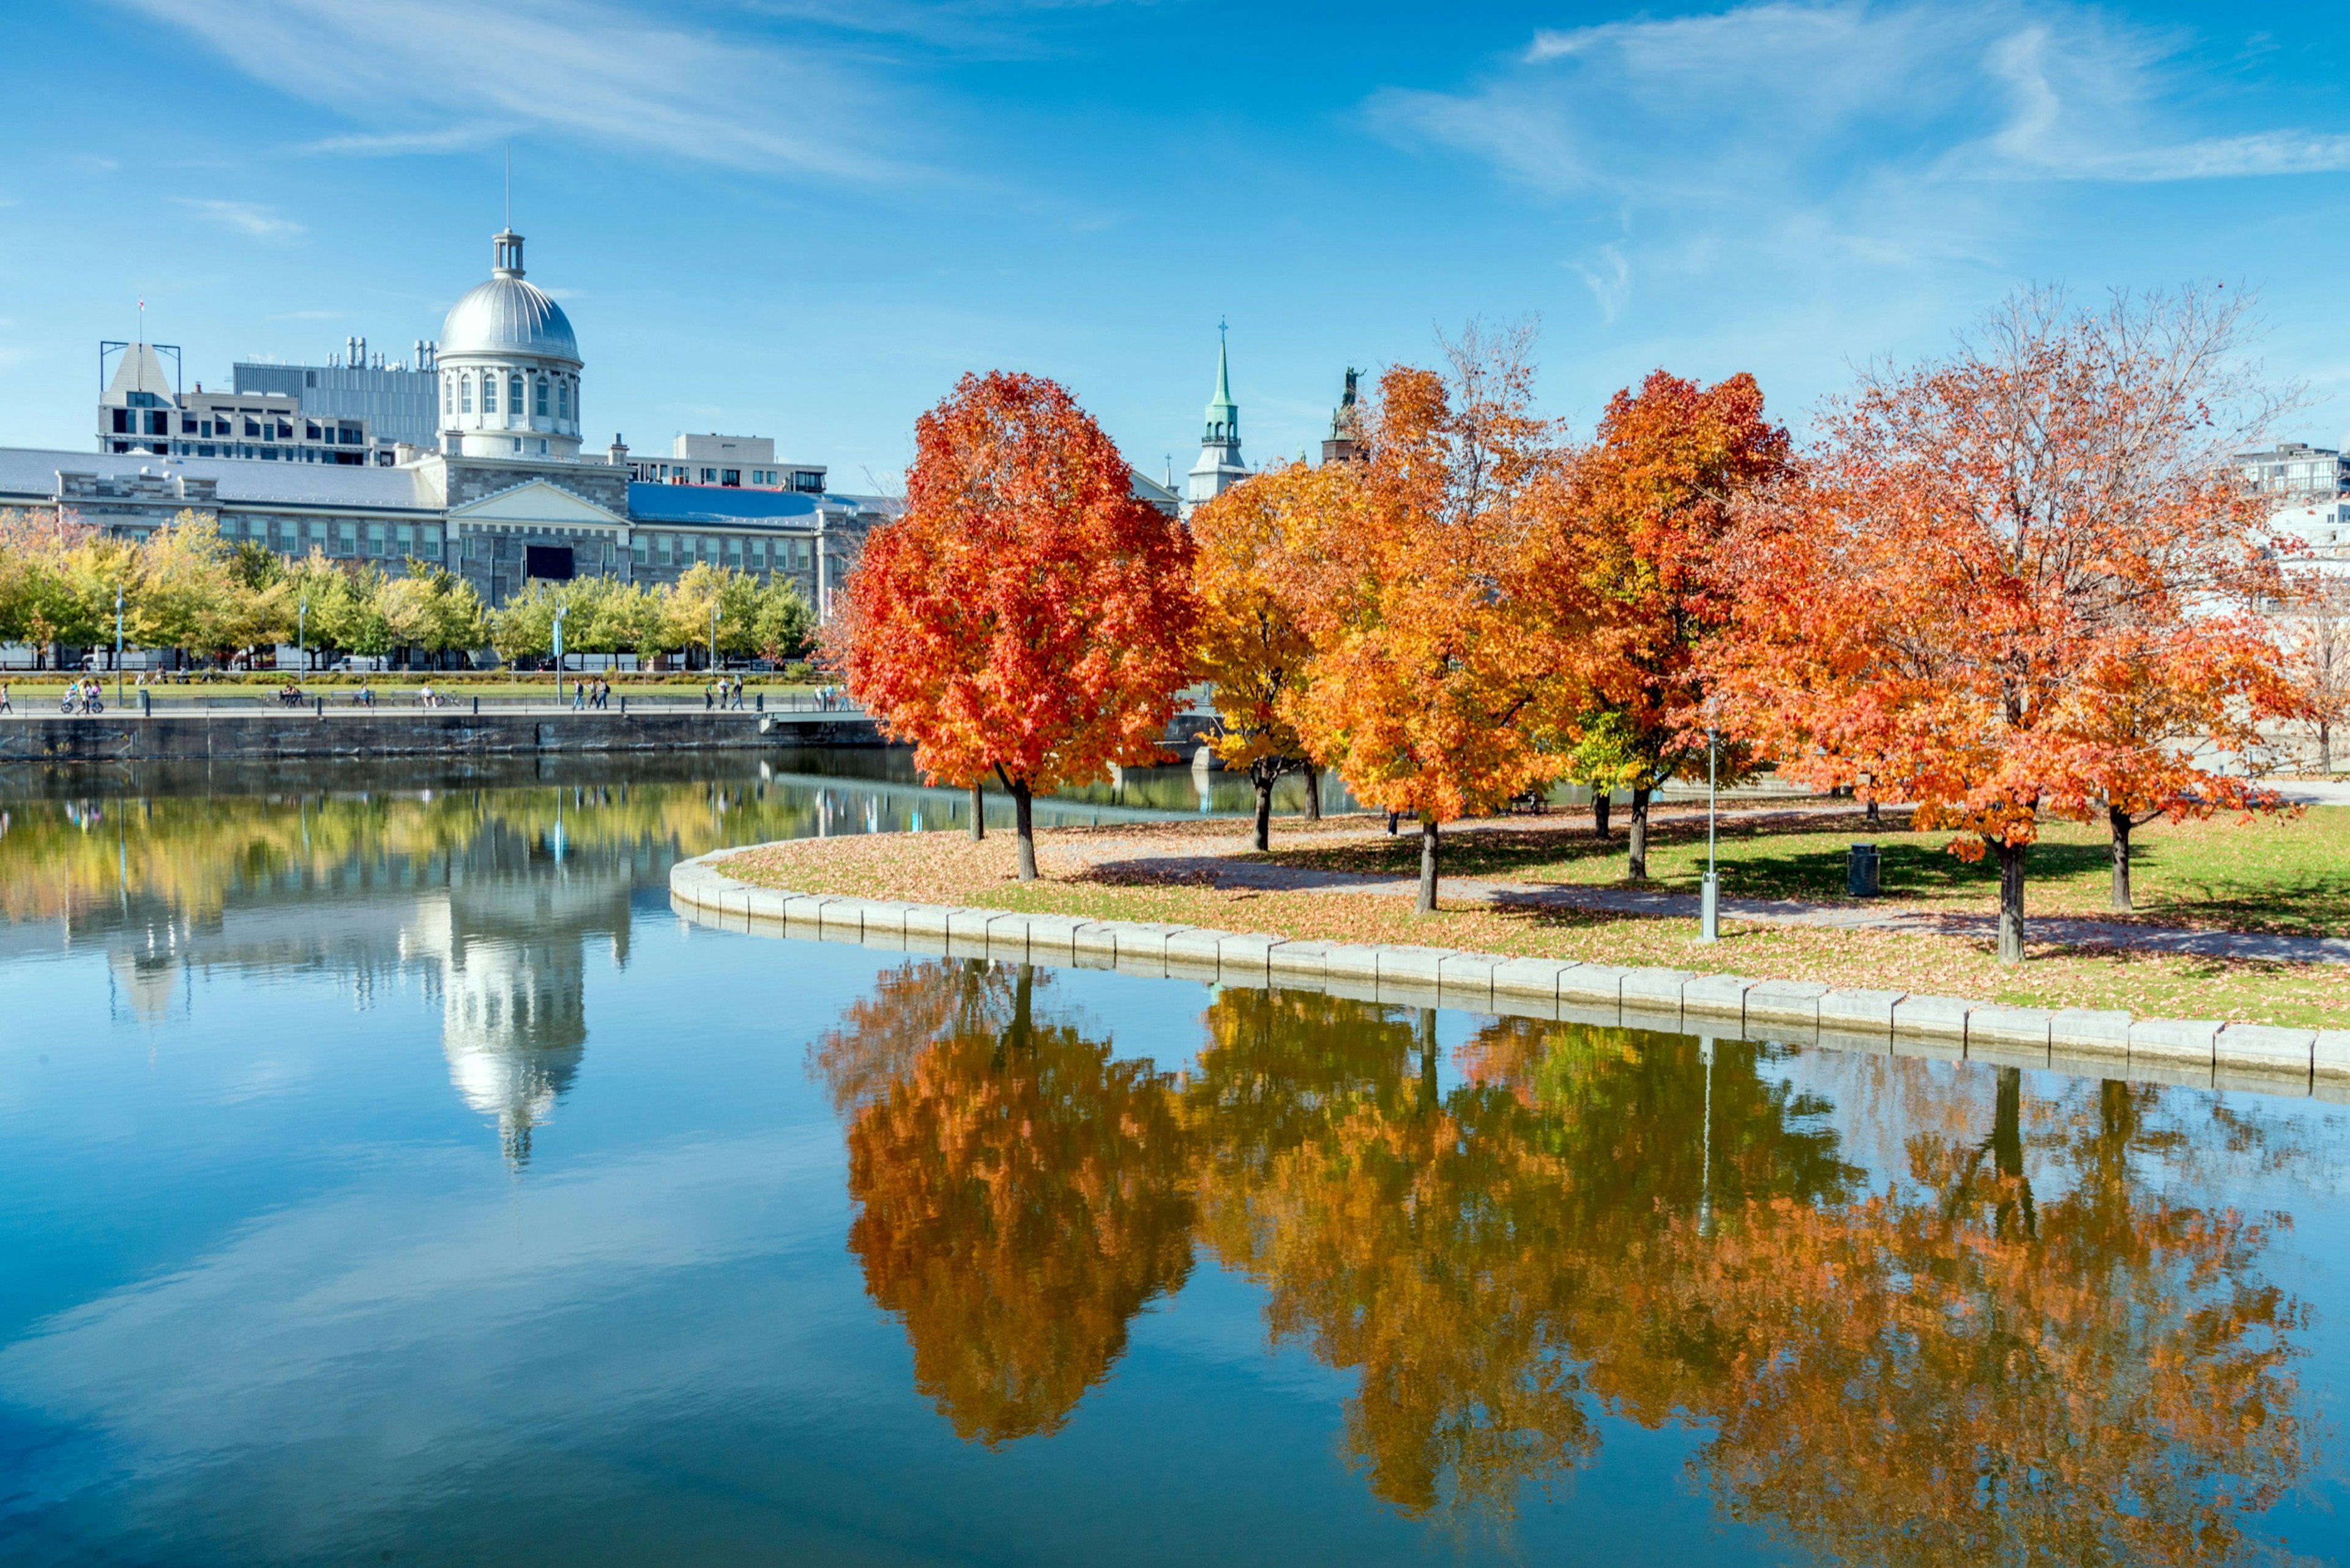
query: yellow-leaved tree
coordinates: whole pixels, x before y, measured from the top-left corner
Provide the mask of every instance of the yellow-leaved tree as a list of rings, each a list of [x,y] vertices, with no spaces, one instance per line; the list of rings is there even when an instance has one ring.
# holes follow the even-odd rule
[[[1310,773],[1314,763],[1291,714],[1310,677],[1315,648],[1298,612],[1304,587],[1297,574],[1310,553],[1303,539],[1324,529],[1341,529],[1361,504],[1364,489],[1353,464],[1293,464],[1271,467],[1196,509],[1191,518],[1198,615],[1197,672],[1212,685],[1221,732],[1211,743],[1226,768],[1246,772],[1255,791],[1254,847],[1267,850],[1274,785],[1285,773]]]

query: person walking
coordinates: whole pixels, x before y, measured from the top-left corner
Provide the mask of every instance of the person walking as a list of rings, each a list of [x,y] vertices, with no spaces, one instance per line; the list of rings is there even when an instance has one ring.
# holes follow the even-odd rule
[[[743,677],[738,673],[733,680],[731,695],[732,699],[731,707],[737,711],[743,708],[744,686]]]
[[[0,682],[0,712],[14,713],[8,685],[5,682]]]
[[[572,687],[572,709],[576,711],[585,711],[586,706],[587,683],[583,681],[574,681]]]

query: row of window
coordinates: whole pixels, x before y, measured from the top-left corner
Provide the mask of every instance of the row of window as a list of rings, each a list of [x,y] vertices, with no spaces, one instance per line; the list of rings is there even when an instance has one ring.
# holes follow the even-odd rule
[[[370,460],[370,452],[325,447],[259,445],[180,441],[137,442],[118,440],[110,443],[112,452],[126,455],[133,452],[151,452],[182,457],[214,457],[320,463],[348,466],[367,465]],[[371,454],[376,466],[392,466],[395,453],[388,450],[378,450]]]
[[[181,416],[179,435],[214,439],[242,437],[248,440],[290,441],[296,439],[294,422],[281,416],[203,418],[192,414]],[[148,411],[142,420],[139,410],[118,409],[112,410],[112,429],[115,433],[168,435],[172,433],[169,411]],[[319,443],[365,446],[365,429],[358,423],[324,424],[315,420],[302,421],[302,440]]]
[[[527,396],[532,418],[550,418],[550,395],[552,399],[552,418],[567,422],[575,418],[577,393],[573,379],[567,376],[525,378],[519,372],[504,377],[505,411],[521,415]],[[470,371],[443,376],[443,414],[472,414],[475,409],[476,378]],[[486,416],[501,412],[501,377],[494,372],[484,372],[479,379],[480,411]]]
[[[317,550],[329,556],[397,560],[413,557],[439,561],[443,542],[441,525],[339,519],[267,519],[231,515],[221,522],[221,535],[231,542],[247,540],[285,555],[300,556]],[[769,539],[719,535],[638,533],[633,541],[633,560],[639,567],[685,567],[702,561],[761,574],[813,571],[813,540],[806,537]],[[493,560],[496,539],[479,533],[466,535],[463,555],[470,563]],[[576,546],[588,563],[601,562],[605,547],[591,540]]]
[[[812,540],[806,537],[767,538],[638,532],[633,540],[636,564],[658,567],[686,567],[702,562],[761,573],[813,570]]]
[[[395,560],[414,556],[437,561],[442,554],[442,530],[439,524],[416,524],[343,519],[286,520],[231,516],[221,522],[222,536],[232,541],[247,540],[281,553],[299,556],[317,549],[330,556],[370,557]]]
[[[630,463],[631,475],[641,482],[741,487],[747,471],[749,483],[754,487],[786,488],[797,493],[823,494],[826,476],[824,470],[764,468],[739,469],[646,460]]]

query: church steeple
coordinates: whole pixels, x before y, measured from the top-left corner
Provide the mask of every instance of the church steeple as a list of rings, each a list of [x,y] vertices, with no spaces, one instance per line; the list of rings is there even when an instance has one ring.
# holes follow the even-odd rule
[[[1186,506],[1201,504],[1237,483],[1248,474],[1241,452],[1238,407],[1231,392],[1226,323],[1220,321],[1218,365],[1213,396],[1207,406],[1200,456],[1187,478]]]
[[[1226,323],[1219,321],[1219,357],[1214,394],[1206,409],[1206,425],[1203,442],[1238,444],[1238,409],[1230,389],[1227,332]]]

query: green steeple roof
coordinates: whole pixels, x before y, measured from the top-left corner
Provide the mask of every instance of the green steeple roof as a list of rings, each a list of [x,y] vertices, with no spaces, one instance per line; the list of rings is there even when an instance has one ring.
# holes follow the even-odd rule
[[[1219,359],[1214,394],[1205,411],[1207,425],[1206,440],[1212,441],[1237,441],[1238,409],[1230,389],[1225,324],[1220,321]]]

